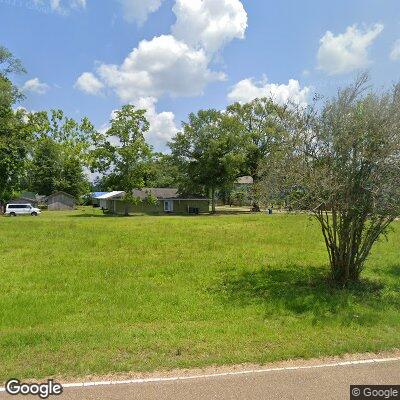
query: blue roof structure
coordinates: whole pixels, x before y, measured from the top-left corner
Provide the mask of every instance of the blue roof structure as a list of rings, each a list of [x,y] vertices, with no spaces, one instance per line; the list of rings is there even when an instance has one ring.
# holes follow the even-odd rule
[[[92,198],[96,198],[104,195],[110,192],[92,192],[91,195]]]

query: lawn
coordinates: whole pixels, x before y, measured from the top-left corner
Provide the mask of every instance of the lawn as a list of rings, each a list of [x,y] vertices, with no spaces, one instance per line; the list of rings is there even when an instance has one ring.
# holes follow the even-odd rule
[[[400,223],[396,222],[388,239],[375,247],[364,275],[366,281],[350,290],[341,290],[330,287],[325,280],[328,270],[326,253],[317,225],[304,215],[231,215],[188,217],[105,217],[89,208],[71,213],[44,213],[39,217],[0,218],[0,382],[11,378],[73,377],[114,372],[145,371],[249,362],[262,363],[281,359],[318,357],[353,352],[381,351],[400,347]]]

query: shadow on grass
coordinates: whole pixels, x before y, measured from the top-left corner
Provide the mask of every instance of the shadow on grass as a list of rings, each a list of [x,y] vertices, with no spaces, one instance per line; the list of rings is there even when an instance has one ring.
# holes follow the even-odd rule
[[[388,273],[394,277],[399,278],[400,278],[400,265],[390,265],[388,269]]]
[[[122,215],[108,214],[107,213],[103,214],[95,214],[87,213],[84,213],[80,214],[68,215],[68,217],[73,218],[127,218],[127,216]],[[128,217],[132,217],[133,216],[128,216]]]
[[[314,323],[333,317],[339,317],[344,324],[354,320],[361,324],[372,324],[378,321],[379,315],[378,310],[382,310],[385,305],[382,299],[383,284],[378,282],[365,280],[345,288],[336,287],[327,277],[327,268],[316,268],[292,265],[281,268],[267,268],[254,271],[246,271],[236,272],[229,270],[224,274],[220,283],[211,290],[220,297],[223,302],[242,307],[252,305],[261,306],[267,316],[281,316],[286,315],[299,316],[308,315],[312,317]]]
[[[252,213],[250,209],[248,210],[230,210],[226,209],[228,210],[217,210],[215,214],[211,214],[216,216],[221,215],[260,215],[263,213]]]
[[[175,217],[185,217],[198,218],[203,217],[210,216],[210,214],[204,213],[196,215],[190,214],[176,214],[154,213],[140,213],[125,215],[107,213],[101,214],[82,213],[82,214],[67,215],[71,218],[131,218],[145,216],[154,216],[162,218],[167,218],[172,216]]]

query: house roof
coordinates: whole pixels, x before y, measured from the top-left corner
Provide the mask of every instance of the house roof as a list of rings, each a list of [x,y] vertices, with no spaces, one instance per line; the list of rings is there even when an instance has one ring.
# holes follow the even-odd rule
[[[190,200],[188,199],[195,200],[209,200],[205,197],[196,195],[183,195],[179,194],[179,190],[176,188],[144,188],[140,190],[136,189],[132,191],[133,196],[138,197],[142,200],[146,199],[150,194],[154,196],[159,200],[171,200],[175,199],[179,200]]]
[[[94,198],[98,198],[98,197],[106,194],[110,192],[92,192],[91,195]]]
[[[179,190],[176,188],[145,188],[141,189],[136,189],[132,190],[132,195],[144,201],[149,195],[153,195],[155,197],[159,200],[171,200],[175,199],[180,200],[208,200],[208,198],[200,196],[194,195],[188,195],[184,196],[179,194]],[[111,192],[108,192],[99,196],[94,196],[95,199],[101,200],[105,200],[120,199],[125,195],[125,191],[115,191]]]
[[[74,199],[76,198],[72,195],[62,191],[57,191],[59,192],[56,192],[48,196],[48,199],[50,199],[56,196],[61,195],[63,195]]]
[[[158,199],[160,200],[165,199],[171,199],[179,197],[178,190],[179,189],[169,188],[144,188],[142,189],[135,189],[132,191],[132,195],[141,199],[142,200],[146,199],[150,194],[154,196]]]
[[[100,200],[104,200],[111,199],[118,197],[122,197],[125,193],[124,191],[111,191],[113,192],[108,192],[95,198]]]
[[[238,184],[253,184],[254,182],[253,178],[250,176],[242,176],[237,179],[235,183]]]

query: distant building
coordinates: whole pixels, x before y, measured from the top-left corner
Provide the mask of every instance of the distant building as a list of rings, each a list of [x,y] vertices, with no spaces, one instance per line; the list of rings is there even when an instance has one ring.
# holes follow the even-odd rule
[[[113,192],[108,192],[101,194],[95,198],[93,199],[97,201],[98,201],[100,209],[107,210],[111,212],[115,212],[115,205],[114,201],[118,200],[122,200],[125,195],[125,191],[111,191]]]
[[[47,200],[48,208],[49,211],[71,211],[75,209],[76,205],[76,199],[71,195],[67,193],[60,191],[48,196]]]
[[[210,200],[205,197],[195,195],[191,196],[186,196],[180,195],[178,189],[172,188],[144,188],[140,190],[137,189],[132,191],[133,197],[139,199],[138,204],[130,204],[124,200],[125,192],[121,191],[111,192],[98,197],[102,209],[107,210],[112,213],[122,215],[128,213],[144,213],[167,214],[192,214],[209,213]],[[157,204],[152,204],[146,200],[151,196],[157,200]]]
[[[251,205],[253,201],[253,197],[254,195],[253,191],[254,181],[251,176],[242,176],[237,179],[234,184],[233,189],[229,193],[228,200],[230,205],[242,206],[247,205]]]
[[[249,186],[253,185],[254,181],[252,177],[250,176],[243,176],[239,178],[238,178],[235,183],[236,186]]]

